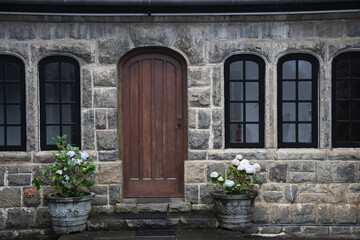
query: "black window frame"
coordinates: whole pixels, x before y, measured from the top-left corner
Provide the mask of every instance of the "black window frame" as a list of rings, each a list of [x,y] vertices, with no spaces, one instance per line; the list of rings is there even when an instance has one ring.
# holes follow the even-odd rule
[[[278,127],[278,148],[318,148],[318,110],[319,68],[319,63],[316,57],[312,55],[304,53],[295,53],[286,55],[279,59],[277,67],[277,89]],[[312,65],[312,76],[311,80],[312,84],[312,93],[311,97],[312,109],[311,121],[298,121],[298,103],[305,102],[309,102],[309,100],[298,100],[298,85],[299,81],[309,81],[309,79],[298,79],[298,62],[299,60],[309,61]],[[283,142],[282,135],[282,131],[283,123],[288,121],[282,121],[282,111],[283,113],[282,104],[284,102],[294,102],[296,107],[295,114],[295,121],[289,121],[289,123],[296,125],[295,130],[295,136],[296,142]],[[307,124],[311,123],[312,126],[311,143],[298,142],[298,130],[299,124],[303,123]],[[282,100],[282,81],[295,81],[295,100]],[[295,64],[296,68],[295,75],[296,75],[294,80],[282,79],[283,67],[283,63],[293,60],[297,61]]]
[[[0,63],[4,68],[5,63],[11,62],[18,65],[20,72],[20,111],[21,115],[20,120],[20,124],[7,124],[6,115],[7,117],[6,109],[8,105],[19,105],[19,103],[7,103],[6,98],[5,87],[3,87],[4,95],[4,102],[0,104],[4,106],[4,124],[0,124],[4,127],[4,145],[0,147],[0,151],[26,151],[26,108],[25,104],[26,102],[25,97],[26,99],[25,90],[25,66],[22,60],[14,56],[8,55],[0,55]],[[6,145],[7,141],[7,132],[6,130],[7,126],[21,126],[21,136],[20,145],[16,146],[12,145]],[[0,81],[4,86],[6,85],[5,76],[5,71],[4,69],[3,76],[4,81]],[[14,83],[13,81],[9,84]]]
[[[52,145],[46,143],[46,127],[47,125],[60,127],[60,135],[64,135],[63,130],[63,126],[75,126],[75,140],[71,143],[67,141],[67,144],[71,144],[80,148],[81,148],[81,129],[80,118],[81,112],[80,97],[81,93],[80,86],[80,65],[76,60],[71,57],[65,56],[51,56],[43,59],[39,62],[39,71],[40,93],[40,140],[41,150],[56,150],[57,146],[54,144],[50,144]],[[57,82],[59,85],[59,124],[50,124],[46,123],[46,112],[45,93],[46,95],[45,86],[46,82],[44,81],[45,67],[48,64],[57,62],[59,63],[68,63],[73,65],[75,70],[75,76],[74,82],[61,81],[61,69],[59,66],[59,79]],[[74,104],[75,108],[74,117],[74,124],[62,123],[62,106],[61,83],[74,83],[75,87],[75,99]],[[54,83],[54,81],[49,82],[47,83]]]
[[[332,63],[332,148],[360,148],[360,142],[354,142],[352,136],[353,132],[353,122],[360,123],[360,120],[356,120],[352,119],[353,115],[351,106],[354,101],[360,102],[360,100],[353,100],[351,92],[352,92],[352,84],[349,84],[350,100],[340,100],[341,103],[346,101],[350,103],[349,106],[349,120],[336,120],[336,104],[339,100],[337,100],[336,89],[337,91],[336,85],[337,81],[351,81],[350,82],[357,81],[353,78],[351,69],[352,70],[353,65],[352,62],[355,59],[360,61],[360,52],[346,52],[348,53],[343,53],[335,57]],[[336,141],[336,122],[349,122],[350,126],[349,127],[349,132],[350,142],[342,142]],[[336,65],[339,61],[344,60],[348,60],[346,59],[350,60],[350,79],[341,79],[336,78],[337,68],[336,70]],[[360,82],[360,78],[356,79]]]
[[[265,81],[265,64],[264,60],[260,57],[255,55],[249,54],[240,54],[229,57],[225,62],[224,67],[225,86],[224,87],[225,92],[224,96],[225,100],[225,148],[264,148],[265,144]],[[259,93],[259,97],[257,101],[253,101],[245,100],[245,87],[243,87],[243,100],[235,102],[242,102],[245,107],[245,103],[255,103],[255,102],[259,104],[259,121],[255,122],[255,121],[250,122],[246,120],[246,108],[243,109],[244,114],[242,124],[244,124],[244,129],[246,129],[246,124],[259,124],[259,143],[253,143],[249,142],[235,143],[231,142],[230,135],[230,127],[232,122],[230,120],[230,82],[234,81],[246,83],[247,82],[257,82],[259,87],[258,89]],[[244,75],[243,80],[230,80],[230,65],[234,62],[238,61],[243,61],[243,73]],[[258,80],[246,80],[245,61],[251,61],[257,63],[259,67]],[[243,139],[246,139],[246,131],[244,131]]]

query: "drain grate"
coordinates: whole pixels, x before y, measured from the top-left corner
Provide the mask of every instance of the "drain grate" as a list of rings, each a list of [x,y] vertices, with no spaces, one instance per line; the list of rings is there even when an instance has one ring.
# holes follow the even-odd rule
[[[175,237],[175,229],[169,229],[171,230],[165,229],[167,230],[137,230],[135,236],[138,237]]]
[[[166,212],[158,212],[154,213],[124,213],[123,218],[124,219],[166,219]]]

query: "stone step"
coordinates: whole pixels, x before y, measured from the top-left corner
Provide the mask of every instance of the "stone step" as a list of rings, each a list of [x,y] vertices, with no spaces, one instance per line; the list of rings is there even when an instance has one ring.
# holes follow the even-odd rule
[[[215,217],[212,212],[206,213],[202,213],[192,212],[190,213],[168,213],[166,219],[123,219],[123,214],[101,214],[95,215],[90,217],[87,223],[87,227],[88,231],[118,231],[125,230],[148,229],[216,229],[219,225],[218,221]]]
[[[136,213],[141,212],[162,212],[177,213],[175,212],[182,213],[186,213],[191,212],[191,204],[187,203],[182,200],[173,199],[169,201],[159,202],[152,202],[148,203],[143,200],[137,199],[139,200],[126,199],[128,200],[125,200],[121,203],[117,203],[115,207],[115,212],[118,213],[132,212]]]

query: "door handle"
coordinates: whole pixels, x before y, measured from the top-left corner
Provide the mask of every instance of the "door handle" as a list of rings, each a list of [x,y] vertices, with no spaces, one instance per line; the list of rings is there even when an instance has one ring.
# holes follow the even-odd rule
[[[181,129],[182,121],[181,117],[180,119],[179,117],[177,120],[177,127],[175,128],[180,129]]]

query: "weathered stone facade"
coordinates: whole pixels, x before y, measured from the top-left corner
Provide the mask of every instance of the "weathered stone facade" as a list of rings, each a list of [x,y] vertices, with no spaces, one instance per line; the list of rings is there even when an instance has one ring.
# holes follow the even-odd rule
[[[17,56],[24,61],[26,74],[26,92],[27,152],[0,152],[0,231],[16,229],[26,232],[29,228],[40,229],[49,227],[49,217],[43,195],[52,190],[48,187],[42,188],[40,196],[30,200],[23,196],[24,190],[30,187],[32,179],[52,160],[50,151],[41,151],[39,141],[39,103],[38,62],[46,56],[67,55],[79,61],[81,68],[81,109],[82,149],[89,151],[94,157],[99,175],[96,179],[96,185],[92,190],[97,194],[93,203],[95,212],[113,212],[116,203],[122,199],[122,160],[118,151],[118,112],[117,65],[122,56],[131,50],[141,47],[165,47],[180,53],[187,62],[188,102],[188,158],[185,162],[185,201],[191,203],[193,210],[207,209],[212,200],[208,193],[216,187],[209,183],[209,173],[214,170],[225,172],[225,166],[239,152],[246,158],[262,165],[260,193],[256,200],[254,222],[258,224],[297,224],[287,231],[301,231],[305,233],[360,234],[360,229],[354,225],[360,224],[360,149],[331,149],[331,77],[332,61],[338,54],[349,51],[360,51],[360,13],[334,14],[282,15],[207,17],[98,17],[34,16],[0,16],[0,53]],[[277,60],[288,53],[309,53],[319,60],[319,141],[319,149],[277,149]],[[224,138],[224,62],[228,57],[244,53],[260,56],[266,62],[265,81],[265,149],[225,149]],[[332,227],[299,227],[310,224],[332,224]],[[267,233],[281,232],[283,227],[274,228],[262,230]]]

